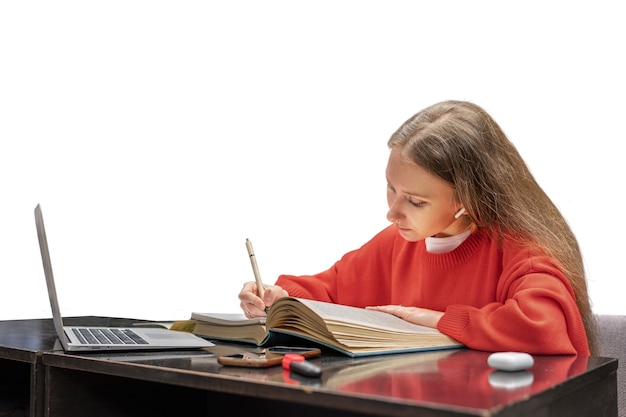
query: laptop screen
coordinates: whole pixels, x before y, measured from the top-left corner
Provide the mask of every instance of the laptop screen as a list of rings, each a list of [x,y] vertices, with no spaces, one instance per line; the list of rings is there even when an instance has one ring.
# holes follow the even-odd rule
[[[67,349],[67,343],[63,328],[63,323],[57,296],[53,275],[51,260],[49,252],[43,217],[40,205],[38,204],[35,209],[35,215],[38,238],[44,270],[52,312],[54,325],[57,335],[63,346],[63,347]]]

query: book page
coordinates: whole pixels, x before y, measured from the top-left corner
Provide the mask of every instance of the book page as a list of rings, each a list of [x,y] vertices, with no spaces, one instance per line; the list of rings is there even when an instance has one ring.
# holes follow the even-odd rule
[[[371,310],[305,299],[298,299],[297,301],[307,306],[326,321],[327,324],[337,323],[348,324],[352,327],[361,327],[365,329],[375,328],[394,333],[441,334],[438,330],[431,328],[410,323],[398,317],[387,313]]]

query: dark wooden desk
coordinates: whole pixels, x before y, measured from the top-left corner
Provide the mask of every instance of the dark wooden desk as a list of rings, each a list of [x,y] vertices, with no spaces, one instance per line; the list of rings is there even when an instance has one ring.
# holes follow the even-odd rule
[[[44,375],[42,361],[42,352],[59,350],[60,346],[51,319],[31,319],[23,320],[0,321],[0,386],[0,416],[27,415],[34,417],[44,416]],[[125,319],[93,317],[66,318],[66,324],[73,325],[79,325],[86,324],[108,326],[124,325],[130,321]]]
[[[486,365],[487,353],[468,350],[445,351],[354,359],[327,353],[314,361],[323,367],[322,378],[307,378],[284,372],[281,368],[255,369],[224,367],[218,364],[215,355],[250,347],[221,344],[209,350],[169,352],[68,354],[50,349],[54,338],[50,323],[24,320],[32,343],[29,348],[21,332],[17,332],[21,346],[7,347],[7,339],[0,322],[0,357],[5,358],[9,350],[14,353],[6,361],[26,363],[25,367],[12,370],[12,377],[30,380],[30,415],[65,416],[162,416],[181,415],[198,416],[215,415],[294,416],[303,417],[324,415],[343,416],[558,416],[617,416],[616,359],[562,356],[556,357],[535,357],[535,364],[528,374],[508,374],[508,380],[500,380],[501,387],[493,386],[503,374],[496,374]],[[529,385],[516,387],[526,378],[533,378]],[[3,375],[8,363],[1,363]]]

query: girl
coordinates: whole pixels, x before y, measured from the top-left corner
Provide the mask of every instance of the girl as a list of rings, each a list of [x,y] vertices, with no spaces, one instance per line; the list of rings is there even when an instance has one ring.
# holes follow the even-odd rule
[[[576,239],[560,212],[536,182],[516,149],[493,119],[479,106],[463,101],[446,101],[427,108],[410,118],[388,140],[390,154],[386,172],[387,180],[388,220],[392,223],[359,249],[346,254],[328,270],[312,276],[280,276],[274,286],[266,286],[263,300],[258,297],[256,283],[247,282],[238,296],[247,317],[264,316],[264,308],[278,298],[287,295],[385,311],[410,322],[436,328],[470,348],[488,351],[522,351],[534,354],[572,354],[589,355],[594,349],[594,325],[581,255]]]

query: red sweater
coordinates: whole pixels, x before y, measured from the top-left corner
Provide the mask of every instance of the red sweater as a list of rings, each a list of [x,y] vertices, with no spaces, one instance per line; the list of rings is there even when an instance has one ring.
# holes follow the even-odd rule
[[[276,282],[292,296],[361,307],[390,304],[420,307],[445,312],[437,326],[439,330],[471,348],[488,351],[522,351],[534,354],[590,354],[586,334],[571,285],[553,258],[533,254],[509,241],[501,245],[487,232],[481,231],[472,234],[457,248],[449,253],[433,254],[426,251],[425,241],[410,242],[402,238],[391,225],[359,249],[348,253],[328,270],[313,276],[280,276]]]

